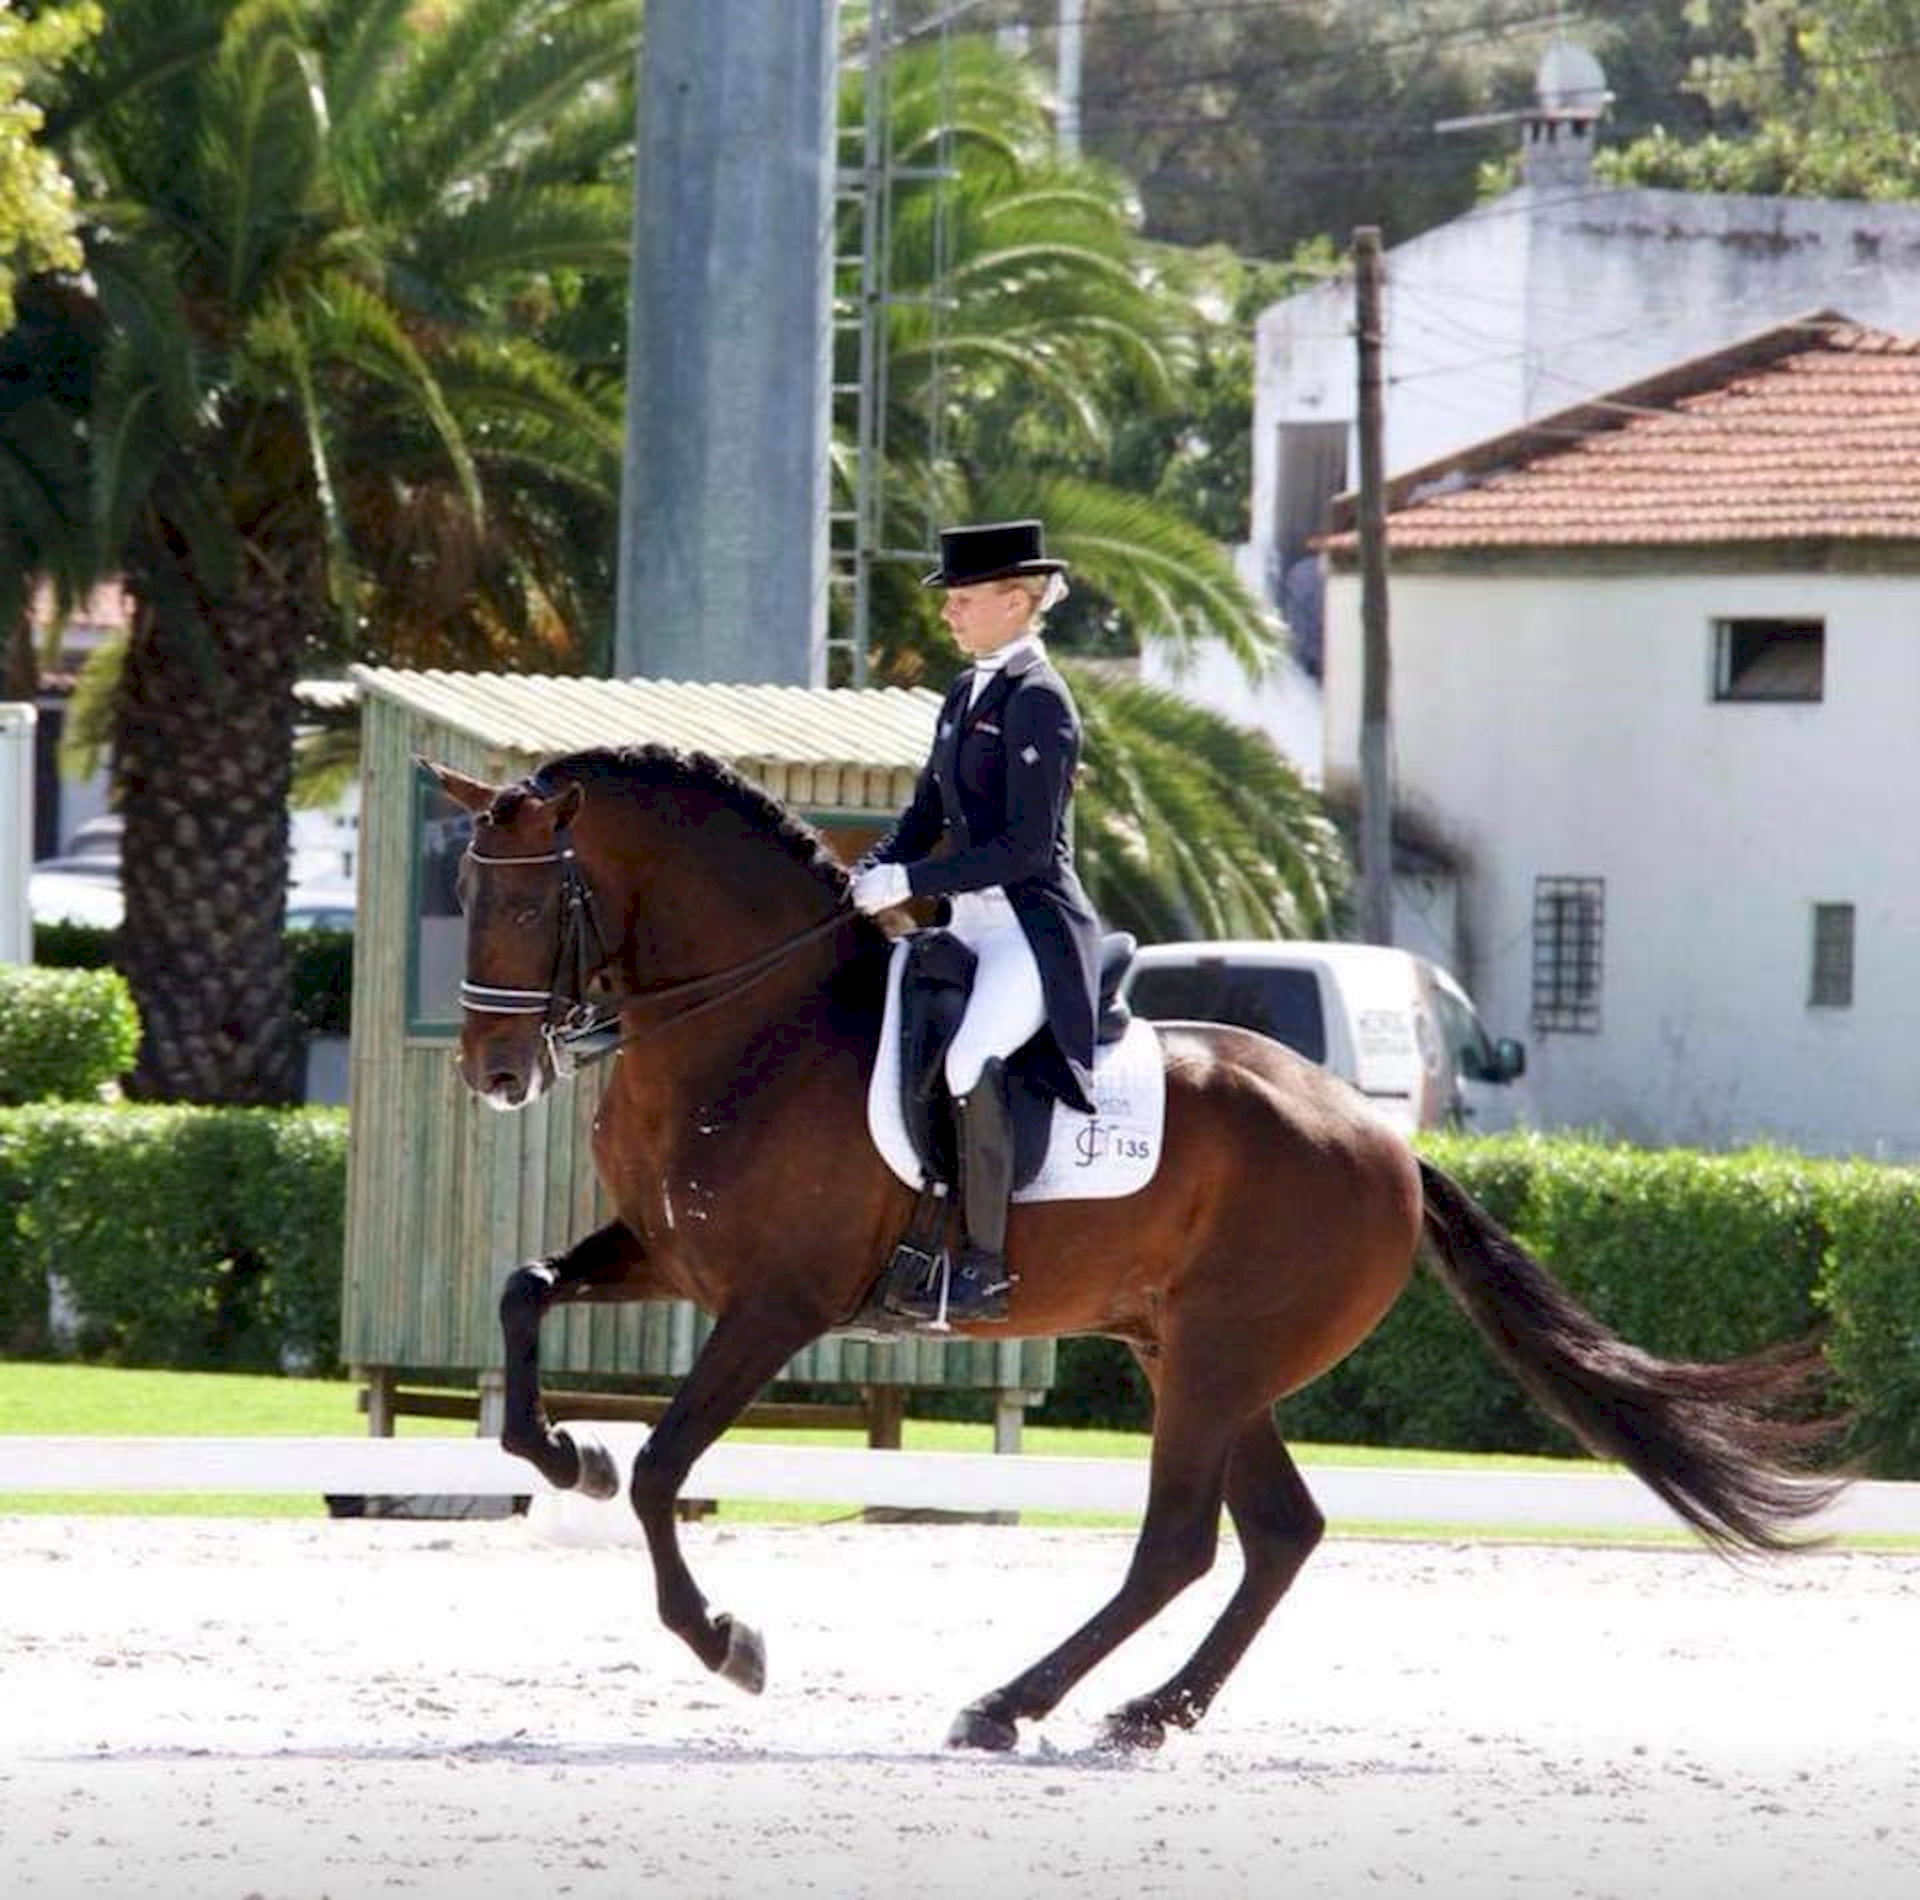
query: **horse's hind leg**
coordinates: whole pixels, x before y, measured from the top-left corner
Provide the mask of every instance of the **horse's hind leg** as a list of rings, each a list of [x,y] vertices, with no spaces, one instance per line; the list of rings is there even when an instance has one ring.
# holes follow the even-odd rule
[[[609,1453],[600,1444],[552,1427],[546,1415],[539,1384],[538,1340],[541,1321],[549,1307],[558,1302],[642,1298],[637,1282],[645,1264],[636,1235],[616,1220],[595,1231],[566,1252],[515,1268],[504,1284],[499,1303],[504,1359],[504,1414],[501,1441],[503,1449],[532,1463],[555,1489],[578,1489],[595,1498],[612,1498],[619,1488],[618,1474]]]
[[[1126,1577],[1116,1595],[1062,1644],[1018,1677],[960,1711],[948,1736],[949,1745],[1009,1750],[1017,1743],[1017,1720],[1047,1715],[1079,1680],[1210,1567],[1216,1552],[1222,1497],[1238,1424],[1232,1416],[1220,1416],[1191,1389],[1194,1383],[1166,1377],[1157,1410],[1146,1514]]]
[[[1168,1724],[1190,1729],[1204,1716],[1219,1690],[1319,1542],[1325,1522],[1265,1407],[1242,1428],[1226,1476],[1226,1503],[1240,1539],[1245,1569],[1240,1584],[1192,1657],[1163,1686],[1118,1708],[1107,1719],[1103,1739],[1117,1747],[1158,1747]]]

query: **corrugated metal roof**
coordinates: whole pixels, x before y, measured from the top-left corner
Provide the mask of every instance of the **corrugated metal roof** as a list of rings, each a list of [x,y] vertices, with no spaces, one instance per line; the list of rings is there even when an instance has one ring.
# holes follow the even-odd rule
[[[355,666],[351,675],[361,690],[486,743],[540,758],[600,746],[657,742],[706,751],[736,766],[917,768],[926,758],[941,696],[927,689],[859,689],[523,675],[475,674]]]

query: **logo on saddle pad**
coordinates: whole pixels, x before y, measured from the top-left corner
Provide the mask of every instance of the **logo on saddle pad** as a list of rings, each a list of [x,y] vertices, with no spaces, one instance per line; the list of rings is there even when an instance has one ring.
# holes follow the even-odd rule
[[[1097,1049],[1093,1082],[1094,1116],[1055,1104],[1046,1156],[1034,1178],[1012,1195],[1016,1203],[1069,1199],[1119,1198],[1139,1191],[1153,1178],[1161,1154],[1165,1111],[1165,1078],[1158,1036],[1151,1024],[1136,1016],[1120,1041]],[[868,1123],[875,1146],[896,1176],[908,1187],[919,1188],[923,1171],[904,1121],[900,1100],[901,988],[908,944],[904,939],[895,945],[889,970],[884,1018],[868,1098]]]

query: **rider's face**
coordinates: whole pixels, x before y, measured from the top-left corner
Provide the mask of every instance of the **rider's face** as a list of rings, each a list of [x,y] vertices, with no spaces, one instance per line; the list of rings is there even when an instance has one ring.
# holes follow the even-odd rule
[[[1032,615],[1032,600],[1026,588],[1017,581],[1000,580],[947,588],[941,615],[963,652],[976,657],[996,651],[1026,630]]]

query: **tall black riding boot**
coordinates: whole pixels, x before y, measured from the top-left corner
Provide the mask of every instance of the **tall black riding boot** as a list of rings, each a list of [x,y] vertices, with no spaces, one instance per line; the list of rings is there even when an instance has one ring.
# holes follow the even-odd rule
[[[958,1124],[958,1194],[963,1240],[953,1260],[947,1295],[947,1318],[956,1321],[993,1321],[1006,1317],[1010,1282],[1003,1248],[1014,1166],[1014,1131],[1003,1062],[990,1058],[974,1088],[956,1101]]]

